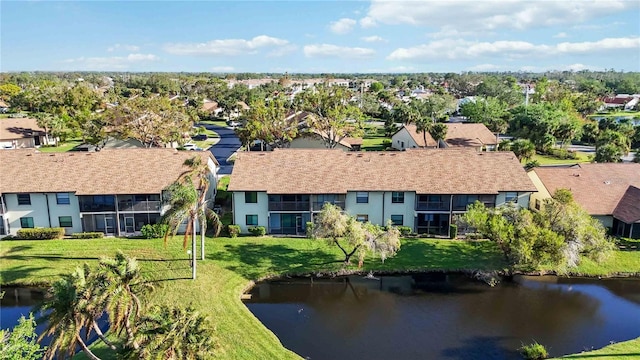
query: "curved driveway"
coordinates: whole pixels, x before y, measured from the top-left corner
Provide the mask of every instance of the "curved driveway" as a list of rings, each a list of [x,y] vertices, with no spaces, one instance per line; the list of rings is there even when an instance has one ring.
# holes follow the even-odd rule
[[[219,135],[220,139],[215,145],[210,148],[210,150],[220,165],[219,175],[226,175],[231,174],[233,168],[233,164],[227,163],[227,159],[237,151],[241,147],[241,143],[234,130],[227,127],[223,127],[211,124],[198,124],[198,126],[203,126],[208,129],[214,131]]]

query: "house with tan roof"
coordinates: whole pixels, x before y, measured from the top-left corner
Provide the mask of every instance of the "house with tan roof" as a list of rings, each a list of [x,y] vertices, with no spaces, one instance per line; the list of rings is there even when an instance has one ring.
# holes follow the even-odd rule
[[[640,174],[640,164],[632,163],[585,163],[567,167],[537,167],[527,173],[539,191],[531,196],[530,207],[535,210],[541,210],[545,202],[557,189],[567,189],[571,191],[575,201],[579,204],[592,216],[597,219],[615,235],[629,237],[640,238]]]
[[[447,127],[447,133],[445,139],[438,142],[428,133],[418,132],[415,124],[405,124],[392,135],[392,147],[398,150],[402,150],[414,148],[428,148],[469,147],[474,148],[478,151],[491,151],[497,149],[497,136],[490,131],[484,124],[478,123],[444,123]]]
[[[49,227],[64,227],[67,234],[79,232],[95,231],[114,236],[125,236],[139,233],[143,225],[156,223],[167,209],[163,204],[163,191],[190,168],[183,163],[194,156],[200,156],[210,169],[209,179],[211,184],[207,198],[211,199],[215,196],[216,174],[219,166],[211,152],[186,152],[169,149],[152,148],[148,149],[105,149],[99,152],[42,153],[29,149],[2,152],[0,167],[2,178],[0,182],[0,235],[16,234],[20,228]]]
[[[521,207],[528,207],[530,194],[537,190],[512,152],[478,152],[472,149],[453,148],[449,149],[410,150],[402,152],[346,152],[335,149],[277,149],[271,152],[243,152],[238,154],[228,188],[232,195],[234,222],[246,233],[251,226],[263,226],[272,234],[305,234],[306,226],[327,202],[337,205],[359,220],[383,225],[390,219],[395,225],[408,226],[416,232],[443,236],[449,234],[449,226],[459,214],[464,213],[469,204],[479,201],[492,207],[507,203],[515,203]],[[446,170],[447,175],[443,176],[441,170]]]
[[[33,148],[49,144],[51,139],[47,138],[45,131],[46,130],[37,125],[37,119],[29,118],[8,118],[4,119],[0,119],[0,149],[10,149]]]

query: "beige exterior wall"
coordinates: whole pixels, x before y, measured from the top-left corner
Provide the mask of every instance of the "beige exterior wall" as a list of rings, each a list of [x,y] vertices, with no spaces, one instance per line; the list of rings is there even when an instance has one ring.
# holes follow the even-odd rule
[[[290,148],[318,149],[326,149],[324,142],[320,139],[316,137],[305,136],[303,137],[299,137],[294,139],[290,144]],[[336,147],[344,151],[350,151],[351,149],[339,143]]]
[[[551,198],[551,195],[535,172],[534,170],[526,172],[535,186],[537,190],[537,192],[531,194],[529,205],[529,209],[535,210],[536,200],[539,201],[540,207],[540,211],[544,207],[544,203],[546,199]]]
[[[524,208],[528,208],[530,204],[530,197],[532,196],[531,193],[527,192],[518,192],[517,203],[519,207]],[[508,192],[499,192],[499,193],[496,197],[496,206],[504,205],[507,193]]]
[[[394,134],[391,139],[392,141],[391,147],[395,149],[400,150],[404,150],[410,148],[417,148],[418,146],[409,133],[407,129],[404,127]]]
[[[348,191],[345,200],[345,210],[348,214],[353,216],[362,215],[368,215],[368,221],[375,224],[384,224],[384,220],[382,210],[383,196],[383,192],[368,192],[369,195],[367,203],[357,203],[357,191]]]
[[[267,229],[269,228],[268,217],[269,212],[268,209],[268,195],[264,192],[257,192],[257,203],[245,203],[245,192],[234,192],[232,200],[233,204],[234,224],[239,225],[242,233],[248,233],[248,227],[246,223],[246,215],[258,215],[258,226],[263,226]]]

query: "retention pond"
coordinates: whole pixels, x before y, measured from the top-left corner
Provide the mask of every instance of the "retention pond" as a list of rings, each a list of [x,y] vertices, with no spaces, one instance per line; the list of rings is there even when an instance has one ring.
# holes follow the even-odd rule
[[[545,345],[553,357],[602,347],[614,342],[626,341],[640,336],[640,279],[597,279],[519,276],[493,287],[461,275],[431,274],[413,274],[402,276],[383,276],[372,279],[360,276],[332,278],[300,278],[260,282],[250,291],[251,299],[244,302],[263,324],[277,335],[283,345],[305,358],[313,359],[519,359],[518,348],[535,341]]]

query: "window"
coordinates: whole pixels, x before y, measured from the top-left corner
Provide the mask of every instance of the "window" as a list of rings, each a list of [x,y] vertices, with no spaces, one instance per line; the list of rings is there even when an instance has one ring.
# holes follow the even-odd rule
[[[404,203],[404,192],[392,192],[392,203]]]
[[[541,203],[539,199],[536,199],[535,202],[535,208],[536,210],[540,210],[541,208]]]
[[[359,203],[368,203],[369,193],[367,192],[357,192],[356,195],[356,202]]]
[[[246,215],[246,225],[249,226],[258,226],[258,215]]]
[[[403,148],[404,150],[405,144],[404,146],[404,141],[402,141],[401,144],[401,148]]]
[[[33,217],[23,217],[21,218],[20,219],[21,227],[24,228],[34,228],[34,226]]]
[[[30,194],[17,194],[18,201],[18,205],[31,205]]]
[[[403,224],[403,215],[391,215],[391,218],[390,218],[393,225],[398,226],[402,226]]]
[[[245,192],[245,203],[257,203],[257,192]]]
[[[357,215],[356,216],[356,220],[360,222],[368,222],[368,215],[366,214],[359,214]]]
[[[57,204],[66,204],[66,205],[70,204],[70,198],[69,193],[58,193],[57,192],[56,197]]]
[[[506,192],[505,197],[505,202],[517,202],[518,197],[518,193],[516,192]]]
[[[62,227],[73,227],[72,222],[72,217],[70,216],[60,216],[59,219],[59,226]]]

